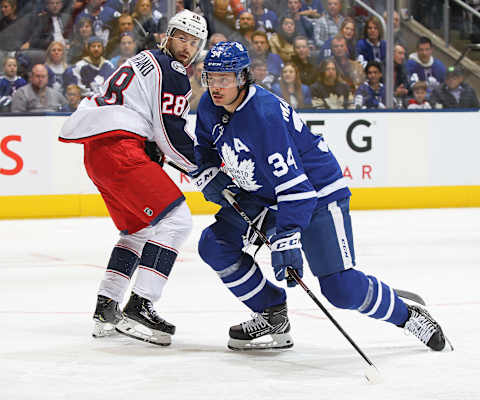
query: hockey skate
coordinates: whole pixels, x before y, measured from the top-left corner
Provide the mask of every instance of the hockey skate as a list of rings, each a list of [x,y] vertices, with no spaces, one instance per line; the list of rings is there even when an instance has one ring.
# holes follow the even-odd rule
[[[97,338],[101,337],[110,336],[116,334],[115,326],[122,318],[122,314],[119,308],[118,302],[111,299],[102,295],[98,295],[96,307],[93,317],[95,325],[92,334],[93,337]]]
[[[453,347],[444,334],[440,326],[431,316],[426,310],[418,306],[412,305],[407,305],[409,314],[409,316],[403,327],[407,334],[412,334],[434,351],[442,351],[445,347],[447,340],[453,351]]]
[[[293,341],[289,333],[290,329],[290,324],[287,313],[287,306],[284,302],[283,304],[271,307],[266,309],[261,313],[256,313],[252,314],[253,319],[231,327],[229,331],[230,338],[228,344],[228,348],[234,350],[253,350],[282,349],[291,348],[293,345]],[[265,337],[270,338],[270,341],[264,341]]]
[[[160,318],[153,306],[152,302],[132,292],[131,296],[123,311],[123,318],[116,326],[117,331],[127,336],[143,341],[162,346],[167,346],[171,344],[171,337],[175,332],[175,326]]]

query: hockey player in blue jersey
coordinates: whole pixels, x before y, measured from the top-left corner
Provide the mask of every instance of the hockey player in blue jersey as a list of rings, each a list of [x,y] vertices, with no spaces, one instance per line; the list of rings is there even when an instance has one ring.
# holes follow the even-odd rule
[[[203,231],[199,243],[199,252],[202,259],[216,271],[220,279],[235,296],[254,312],[253,319],[230,327],[228,347],[235,350],[242,350],[293,347],[286,303],[286,291],[267,280],[251,255],[244,251],[244,246],[250,239],[247,224],[225,200],[221,192],[227,189],[236,194],[236,200],[253,221],[266,230],[272,244],[271,259],[276,279],[280,281],[287,278],[287,286],[293,286],[297,283],[286,276],[287,266],[295,269],[299,276],[303,276],[302,250],[313,274],[318,278],[322,293],[332,304],[340,308],[356,310],[365,315],[392,323],[409,331],[434,351],[445,348],[445,338],[439,325],[424,309],[404,303],[394,290],[374,276],[368,276],[355,268],[355,258],[349,206],[350,192],[337,161],[323,138],[312,134],[299,116],[286,102],[253,83],[249,69],[250,59],[244,46],[235,42],[220,42],[209,51],[204,61],[203,83],[209,89],[201,98],[197,112],[195,156],[198,169],[194,174],[196,184],[207,199],[223,206],[215,216],[217,221]]]

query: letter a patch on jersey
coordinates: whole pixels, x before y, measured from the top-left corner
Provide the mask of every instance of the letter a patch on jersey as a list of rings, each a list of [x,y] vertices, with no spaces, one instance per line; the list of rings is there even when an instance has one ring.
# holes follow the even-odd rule
[[[250,150],[241,140],[237,138],[233,138],[234,146],[235,149],[238,153],[242,151],[249,152],[250,152]]]

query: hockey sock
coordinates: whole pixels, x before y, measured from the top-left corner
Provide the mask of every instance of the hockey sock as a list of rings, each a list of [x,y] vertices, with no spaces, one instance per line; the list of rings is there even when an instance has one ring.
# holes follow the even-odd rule
[[[286,302],[286,294],[284,289],[276,286],[266,279],[261,270],[249,254],[243,253],[240,259],[235,263],[226,268],[219,269],[213,268],[217,273],[222,281],[231,292],[241,301],[254,312],[263,312],[266,308]]]
[[[177,256],[177,251],[172,248],[148,241],[144,246],[138,268],[138,272],[133,290],[136,294],[153,302],[157,301],[161,296],[169,275]]]
[[[98,294],[108,297],[118,302],[122,302],[125,292],[129,285],[131,276],[132,276],[139,262],[139,256],[134,251],[123,247],[115,246],[110,257],[105,276],[100,285]]]
[[[340,308],[349,309],[356,309],[361,313],[373,318],[386,321],[400,326],[408,318],[408,312],[406,304],[400,299],[393,289],[373,276],[367,276],[363,272],[353,269],[349,269],[319,279],[321,287],[322,293],[332,304]]]

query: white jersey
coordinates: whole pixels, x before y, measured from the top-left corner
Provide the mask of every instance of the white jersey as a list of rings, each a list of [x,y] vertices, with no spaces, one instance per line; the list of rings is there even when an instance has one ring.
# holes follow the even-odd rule
[[[105,83],[101,94],[83,99],[78,108],[65,123],[60,134],[60,141],[84,143],[106,135],[114,135],[117,130],[126,131],[155,142],[163,153],[172,161],[189,171],[196,169],[193,152],[194,134],[187,130],[186,119],[190,108],[188,100],[191,94],[191,90],[185,67],[179,62],[159,50],[144,51],[129,59],[112,74]]]

